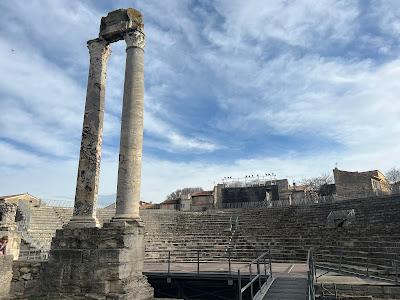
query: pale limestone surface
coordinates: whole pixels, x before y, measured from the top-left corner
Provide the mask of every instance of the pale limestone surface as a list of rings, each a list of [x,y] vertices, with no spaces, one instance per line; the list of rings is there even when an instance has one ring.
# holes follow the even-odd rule
[[[144,96],[144,34],[136,29],[136,31],[125,34],[125,40],[127,45],[127,49],[123,104],[121,126],[121,133],[119,163],[116,206],[116,213],[115,220],[122,219],[140,219],[139,214],[140,189],[141,185],[141,171],[143,132]]]
[[[90,55],[90,62],[85,110],[84,116],[81,145],[74,209],[74,215],[70,222],[70,226],[93,227],[99,226],[95,213],[98,194],[98,187],[100,168],[104,111],[105,94],[106,72],[106,65],[111,52],[108,43],[103,39],[99,38],[88,42],[88,46]]]
[[[9,295],[10,286],[12,277],[12,263],[13,259],[12,256],[7,255],[5,256],[0,256],[0,299],[6,299]]]
[[[17,232],[17,226],[15,220],[17,208],[17,205],[12,203],[0,202],[0,217],[1,215],[0,224],[0,239],[4,236],[8,236],[8,243],[6,249],[6,255],[12,255],[14,260],[16,260],[19,258],[21,239],[20,233]]]

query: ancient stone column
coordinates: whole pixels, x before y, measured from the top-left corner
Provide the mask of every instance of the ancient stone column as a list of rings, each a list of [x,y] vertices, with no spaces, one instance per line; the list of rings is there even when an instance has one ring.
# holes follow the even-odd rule
[[[96,205],[98,194],[98,186],[100,167],[104,110],[105,89],[106,77],[106,65],[111,52],[107,41],[101,38],[88,41],[88,45],[90,56],[90,63],[83,125],[81,145],[75,199],[73,216],[67,226],[82,227],[98,227],[99,225],[96,216]]]
[[[141,184],[141,171],[143,131],[144,97],[144,51],[145,37],[143,31],[137,30],[126,33],[124,37],[127,45],[126,52],[126,64],[123,103],[121,126],[121,133],[119,163],[118,176],[116,206],[116,214],[112,221],[123,220],[140,220],[139,213],[140,190]]]

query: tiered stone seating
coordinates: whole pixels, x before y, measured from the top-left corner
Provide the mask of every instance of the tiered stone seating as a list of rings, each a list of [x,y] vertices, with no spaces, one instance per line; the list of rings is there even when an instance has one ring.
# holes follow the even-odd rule
[[[225,250],[229,246],[229,242],[231,234],[230,229],[230,220],[231,214],[220,214],[197,212],[183,212],[156,210],[142,210],[141,215],[146,227],[146,255],[147,259],[155,259],[166,258],[168,254],[167,250],[171,250],[171,258],[178,261],[184,261],[197,260],[197,250],[201,250],[200,256],[202,260],[214,260],[226,256]]]
[[[71,209],[59,208],[48,206],[41,206],[39,207],[32,207],[30,213],[30,217],[28,227],[27,234],[29,238],[28,242],[33,246],[45,250],[50,248],[51,240],[55,233],[56,229],[61,228],[64,223],[64,217],[67,218],[70,214]]]
[[[392,274],[396,271],[394,261],[399,259],[400,249],[400,197],[376,198],[348,200],[336,203],[276,208],[260,208],[213,210],[202,212],[183,212],[164,210],[142,210],[141,215],[146,227],[146,259],[151,261],[167,259],[169,250],[172,259],[178,261],[197,260],[198,249],[202,260],[226,260],[229,254],[233,260],[250,260],[258,254],[271,249],[274,260],[304,260],[310,247],[315,247],[318,264],[339,265],[350,270],[365,272],[367,264],[370,273],[383,274]],[[60,228],[72,216],[72,209],[49,207],[33,207],[28,233],[33,237],[46,241],[49,246],[56,229]],[[353,222],[348,228],[327,228],[327,217],[332,210],[354,209],[356,214]],[[97,214],[101,223],[108,221],[114,214],[114,209],[99,209]],[[230,219],[234,220],[239,217],[239,227],[233,236],[230,230]]]
[[[310,246],[316,248],[318,262],[330,265],[334,264],[351,270],[365,273],[368,264],[369,273],[381,274],[395,274],[395,259],[398,263],[400,248],[400,220],[397,216],[400,210],[400,197],[387,197],[344,201],[340,203],[270,209],[249,209],[240,213],[240,236],[236,246],[238,258],[252,249],[261,252],[266,250],[270,246],[275,260],[304,259]],[[353,223],[347,228],[328,228],[326,220],[330,211],[340,209],[355,209],[356,217]]]

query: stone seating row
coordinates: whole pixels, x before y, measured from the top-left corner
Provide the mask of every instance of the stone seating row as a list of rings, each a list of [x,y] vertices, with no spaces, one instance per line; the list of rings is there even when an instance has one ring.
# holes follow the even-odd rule
[[[258,208],[219,210],[212,210],[204,212],[182,212],[159,210],[141,210],[141,216],[146,226],[146,258],[154,260],[162,259],[162,254],[156,250],[172,250],[174,259],[189,260],[197,257],[197,250],[207,253],[207,259],[226,259],[228,251],[234,259],[249,259],[257,253],[272,247],[276,259],[304,259],[309,247],[319,247],[321,251],[320,260],[326,258],[326,263],[333,263],[339,254],[345,255],[348,263],[362,264],[363,253],[367,253],[377,261],[371,260],[371,264],[376,263],[376,269],[392,268],[389,258],[398,254],[400,250],[400,235],[396,235],[396,229],[400,227],[400,201],[399,197],[385,198],[358,199],[329,204],[319,204],[278,208]],[[32,235],[42,238],[50,243],[55,231],[68,221],[72,214],[72,209],[45,207],[40,207],[33,210],[29,230]],[[348,228],[327,228],[327,217],[332,210],[355,209],[355,216]],[[101,222],[107,222],[114,214],[114,209],[98,209],[98,217]],[[236,216],[239,220],[236,234],[230,231],[231,225],[235,226]]]

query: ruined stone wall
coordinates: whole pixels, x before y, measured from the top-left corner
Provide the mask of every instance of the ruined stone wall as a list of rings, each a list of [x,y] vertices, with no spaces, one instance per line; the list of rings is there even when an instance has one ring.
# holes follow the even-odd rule
[[[194,211],[202,211],[213,207],[213,195],[202,195],[200,196],[192,196],[191,210]]]
[[[375,195],[374,191],[372,187],[371,177],[367,174],[363,174],[358,172],[350,172],[342,171],[334,168],[333,174],[334,172],[334,177],[336,188],[336,192],[338,196],[348,197],[371,196]]]
[[[9,294],[9,292],[12,276],[12,268],[13,258],[10,254],[5,256],[0,256],[0,299],[6,298]]]
[[[379,195],[389,195],[391,192],[391,187],[382,173],[377,170],[370,171],[364,172],[351,172],[339,170],[336,167],[333,171],[334,175],[336,190],[336,195],[344,197],[363,197]]]
[[[42,294],[41,287],[41,278],[42,266],[43,262],[39,261],[14,261],[12,268],[12,279],[11,283],[10,296],[13,298],[17,298],[35,296]]]
[[[17,231],[17,226],[15,221],[17,208],[17,204],[8,203],[4,201],[0,203],[0,238],[7,236],[8,238],[8,243],[6,249],[6,255],[13,255],[14,260],[18,259],[19,255],[21,239],[20,235]]]

